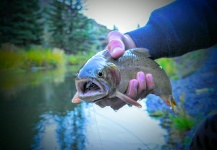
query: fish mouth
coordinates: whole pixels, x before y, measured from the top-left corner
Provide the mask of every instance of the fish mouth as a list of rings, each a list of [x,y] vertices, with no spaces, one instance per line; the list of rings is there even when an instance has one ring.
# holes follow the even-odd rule
[[[78,93],[78,97],[82,100],[86,101],[87,102],[96,102],[105,97],[108,95],[108,87],[106,83],[101,81],[99,81],[96,79],[77,79],[76,82],[76,86]]]

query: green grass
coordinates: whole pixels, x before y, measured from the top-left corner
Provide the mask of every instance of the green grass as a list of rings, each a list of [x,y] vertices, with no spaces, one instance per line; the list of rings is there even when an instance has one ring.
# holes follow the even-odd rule
[[[21,58],[24,57],[20,54],[14,52],[8,51],[0,51],[0,70],[9,69],[15,69],[19,68],[19,67],[21,64],[23,59]]]
[[[178,113],[180,113],[176,116],[171,115],[169,116],[172,124],[171,125],[172,127],[181,132],[186,132],[190,130],[191,130],[191,129],[195,124],[195,119],[188,115],[188,113],[186,112],[184,104],[185,100],[185,94],[184,94],[180,96],[180,100],[181,104],[179,105],[177,105]]]
[[[191,128],[195,125],[195,122],[193,118],[186,116],[181,115],[176,117],[175,117],[171,115],[170,117],[172,124],[173,127],[182,132],[184,131],[188,131],[192,129]]]
[[[35,67],[48,67],[46,68],[52,67],[56,67],[60,65],[63,65],[64,61],[64,51],[59,49],[52,49],[52,50],[48,48],[37,47],[36,49],[34,48],[32,48],[28,50],[24,53],[23,52],[24,63],[22,67],[26,68]]]
[[[68,65],[78,65],[83,64],[92,56],[97,52],[89,51],[91,52],[78,52],[77,54],[73,55],[74,54],[68,55],[65,56],[67,66]]]
[[[0,47],[0,71],[7,70],[29,70],[34,67],[34,68],[41,69],[49,69],[54,68],[61,67],[66,64],[69,65],[80,65],[87,61],[91,56],[95,54],[96,53],[92,51],[90,52],[79,52],[75,55],[71,54],[72,55],[66,55],[63,50],[55,48],[54,49],[41,47],[42,46],[33,46],[28,49],[24,49],[9,45],[4,45]]]
[[[178,78],[177,73],[178,73],[177,66],[176,62],[171,58],[160,58],[162,59],[157,59],[156,61],[165,71],[170,78],[170,79],[175,80],[179,79]]]
[[[57,49],[44,48],[39,46],[32,47],[26,50],[21,48],[11,49],[9,48],[11,47],[4,46],[0,48],[0,70],[17,69],[22,69],[27,70],[32,68],[30,67],[32,67],[53,68],[64,64],[64,55],[65,55],[63,50]]]

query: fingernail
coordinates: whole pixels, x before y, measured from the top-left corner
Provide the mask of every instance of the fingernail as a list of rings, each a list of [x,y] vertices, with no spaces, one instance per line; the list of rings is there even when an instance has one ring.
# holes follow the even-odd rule
[[[112,53],[118,53],[123,51],[124,50],[120,47],[115,47],[112,51]]]
[[[134,92],[138,90],[137,89],[138,84],[137,80],[134,79],[130,81],[129,84],[128,93],[127,91],[128,95],[133,95]]]
[[[124,50],[120,47],[115,47],[112,51],[111,53],[112,57],[117,58],[123,55],[124,54]]]
[[[146,75],[149,81],[149,82],[153,82],[153,78],[151,74],[148,74]]]
[[[138,82],[136,79],[134,82],[133,80],[133,88],[137,90]]]
[[[143,72],[138,72],[137,75],[138,75],[137,78],[139,81],[144,81],[145,80],[145,76]]]

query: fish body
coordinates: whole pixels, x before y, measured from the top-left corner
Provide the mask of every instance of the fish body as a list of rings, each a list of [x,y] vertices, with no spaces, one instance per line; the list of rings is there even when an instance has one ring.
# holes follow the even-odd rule
[[[125,95],[128,85],[129,81],[136,77],[137,72],[141,71],[146,74],[151,73],[153,77],[155,88],[151,93],[161,97],[167,105],[172,106],[176,105],[172,95],[172,89],[170,81],[167,75],[163,69],[155,61],[151,59],[148,50],[141,48],[134,48],[126,51],[120,58],[116,59],[112,58],[108,50],[104,50],[99,52],[88,60],[84,65],[79,71],[75,79],[76,87],[78,92],[77,92],[72,101],[81,100],[88,102],[96,102],[96,103],[105,99],[111,99],[114,103],[117,98],[122,99],[122,105],[127,103],[138,107],[142,107],[136,100],[140,98],[133,100]]]

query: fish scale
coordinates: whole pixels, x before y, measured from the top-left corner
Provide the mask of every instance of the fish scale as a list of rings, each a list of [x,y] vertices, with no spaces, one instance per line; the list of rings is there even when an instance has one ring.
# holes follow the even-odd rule
[[[114,59],[110,57],[107,57],[107,61],[110,62],[111,62],[118,66],[118,67],[122,73],[122,79],[126,79],[121,81],[119,88],[120,92],[125,92],[127,88],[127,86],[122,86],[129,83],[124,80],[128,80],[129,81],[131,79],[136,78],[136,76],[137,72],[142,71],[146,74],[149,73],[151,73],[154,79],[155,87],[154,93],[158,95],[156,96],[161,96],[162,94],[167,95],[172,95],[172,89],[169,78],[165,72],[156,62],[149,58],[150,56],[146,51],[145,49],[141,49],[140,48],[139,53],[137,49],[132,49],[134,50],[127,50],[122,57],[121,57],[117,60]],[[129,70],[131,73],[130,77],[129,75]],[[128,63],[131,62],[131,64]],[[130,65],[130,69],[129,67]]]

